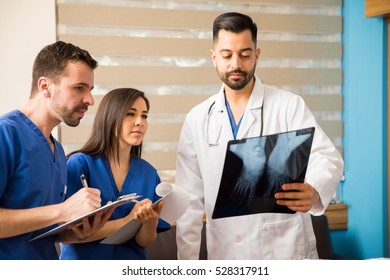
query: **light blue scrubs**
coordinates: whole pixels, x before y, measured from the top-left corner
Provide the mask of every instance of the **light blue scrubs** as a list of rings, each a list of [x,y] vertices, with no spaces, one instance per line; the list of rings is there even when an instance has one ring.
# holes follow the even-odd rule
[[[88,186],[101,189],[102,206],[109,201],[115,201],[119,196],[131,193],[136,193],[143,196],[139,199],[149,198],[153,202],[160,198],[155,192],[155,187],[161,182],[156,169],[146,161],[141,158],[132,157],[129,171],[123,184],[121,192],[118,192],[114,178],[110,168],[108,160],[105,156],[89,156],[81,153],[77,153],[68,158],[68,189],[67,196],[71,195],[83,187],[80,178],[81,173],[86,175]],[[102,259],[106,260],[125,259],[146,259],[146,250],[136,244],[133,239],[123,244],[117,245],[100,244],[100,240],[92,242],[67,245],[61,244],[61,252],[60,259]],[[135,203],[128,203],[116,208],[110,219],[113,220],[125,217],[130,213]],[[160,219],[157,230],[158,232],[166,230],[170,228],[169,224]]]
[[[16,110],[0,117],[0,208],[13,209],[24,209],[60,203],[64,201],[66,186],[66,158],[61,144],[51,137],[55,145],[55,153],[53,154],[49,144],[44,136],[35,124],[30,121],[24,114]],[[8,238],[0,238],[0,259],[58,259],[54,236],[31,242],[27,241],[57,225],[51,227]]]

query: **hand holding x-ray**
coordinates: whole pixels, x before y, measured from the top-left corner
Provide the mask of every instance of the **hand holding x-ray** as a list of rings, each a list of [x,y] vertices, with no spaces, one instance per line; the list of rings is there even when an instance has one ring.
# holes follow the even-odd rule
[[[267,137],[246,139],[246,145],[233,145],[230,150],[242,160],[242,168],[232,193],[232,198],[238,202],[244,201],[255,196],[257,184],[261,176],[266,173],[268,187],[265,192],[265,196],[270,196],[280,188],[283,183],[288,179],[294,177],[290,172],[300,166],[288,166],[288,161],[293,151],[307,140],[311,134],[305,134],[297,135],[293,132],[278,135],[276,139],[276,143],[273,148],[271,144],[266,142]],[[270,150],[270,145],[272,149],[267,160],[266,150]]]
[[[310,127],[297,130],[256,137],[228,141],[228,145],[219,189],[213,213],[213,219],[259,213],[292,213],[305,210],[308,206],[307,200],[314,201],[312,193],[317,193],[304,182],[308,165],[315,127]],[[301,197],[308,197],[306,200]],[[298,202],[300,206],[296,206]]]

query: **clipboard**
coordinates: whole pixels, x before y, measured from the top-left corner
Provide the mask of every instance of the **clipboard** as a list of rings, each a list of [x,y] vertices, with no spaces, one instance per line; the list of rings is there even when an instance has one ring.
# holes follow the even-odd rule
[[[161,198],[154,202],[153,206],[157,205],[159,201],[163,200],[163,206],[160,214],[160,218],[169,224],[173,224],[176,220],[182,216],[188,207],[189,203],[189,194],[183,189],[179,189],[175,186],[165,182],[161,182],[156,188],[156,192]],[[101,244],[122,244],[133,238],[141,227],[141,223],[133,219],[101,241]]]
[[[296,182],[303,183],[308,165],[315,128],[310,127],[302,129],[264,136],[255,137],[238,140],[232,140],[228,142],[224,165],[219,188],[212,216],[213,219],[223,218],[262,213],[283,213],[290,214],[296,213],[285,206],[277,205],[274,196],[275,192],[281,192],[281,186],[286,183],[291,183]]]
[[[122,244],[133,238],[141,227],[141,225],[137,220],[133,219],[132,219],[113,233],[107,237],[103,239],[100,243],[103,244]],[[157,206],[158,202],[162,200],[162,197],[152,204],[153,208]]]
[[[126,203],[131,202],[136,202],[138,198],[142,196],[135,194],[137,193],[131,193],[133,194],[129,194],[121,196],[115,201],[109,204],[107,204],[95,210],[88,213],[77,218],[60,225],[48,231],[33,238],[28,241],[30,242],[36,240],[59,233],[67,229],[70,224],[80,224],[84,218],[88,218],[92,217],[98,213],[104,211],[108,211],[109,209],[118,207]]]

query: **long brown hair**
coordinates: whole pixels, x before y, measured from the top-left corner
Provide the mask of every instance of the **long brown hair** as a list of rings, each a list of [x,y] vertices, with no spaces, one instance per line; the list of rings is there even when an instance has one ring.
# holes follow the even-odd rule
[[[122,129],[122,123],[129,109],[139,97],[143,98],[145,100],[148,112],[150,109],[150,104],[144,93],[136,89],[130,88],[119,88],[111,91],[104,96],[101,101],[97,110],[93,125],[92,132],[89,138],[83,147],[79,150],[74,151],[67,155],[67,157],[75,153],[80,152],[92,156],[105,155],[108,159],[115,158],[119,161],[119,141]],[[130,154],[137,157],[141,157],[142,147],[142,141],[141,144],[137,146],[132,146]]]

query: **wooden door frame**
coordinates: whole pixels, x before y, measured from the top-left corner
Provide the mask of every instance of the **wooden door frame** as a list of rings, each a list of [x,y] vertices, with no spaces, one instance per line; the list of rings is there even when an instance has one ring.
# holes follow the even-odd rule
[[[386,0],[365,0],[365,17],[382,17],[387,21],[388,29],[390,31],[390,5],[390,1]],[[389,111],[390,105],[390,32],[388,34],[388,55],[387,53],[388,58],[387,65],[388,75],[387,80],[388,78],[387,91],[388,91],[387,96],[388,101],[387,102],[387,109],[388,111],[387,116],[388,126],[389,126],[390,122],[390,109]],[[389,178],[387,185],[388,191],[388,226],[389,254],[390,252],[390,231],[389,227],[390,223],[390,189]],[[390,136],[390,131],[389,127],[388,128],[387,137],[388,141],[387,148],[388,149],[387,156],[388,171],[387,174],[390,174],[390,146],[389,142]]]

